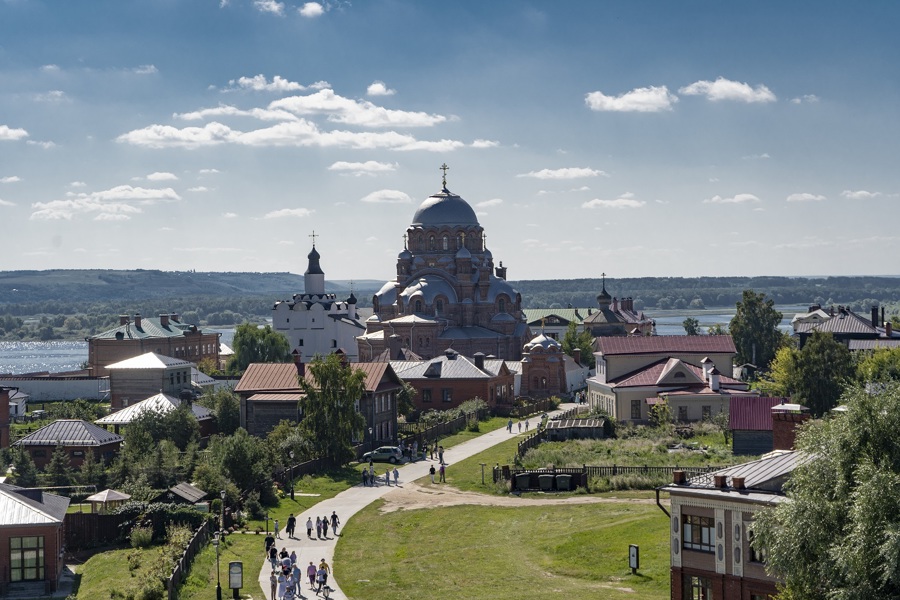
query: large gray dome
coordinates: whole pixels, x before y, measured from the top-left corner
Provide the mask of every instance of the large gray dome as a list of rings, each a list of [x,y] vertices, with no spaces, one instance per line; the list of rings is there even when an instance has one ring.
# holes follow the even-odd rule
[[[446,188],[441,192],[431,196],[423,202],[413,217],[412,225],[430,226],[453,225],[469,226],[470,225],[479,226],[475,212],[467,202],[459,196],[449,192]]]

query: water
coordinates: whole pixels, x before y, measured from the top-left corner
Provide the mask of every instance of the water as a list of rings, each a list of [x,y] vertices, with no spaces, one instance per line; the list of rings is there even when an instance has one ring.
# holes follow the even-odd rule
[[[657,335],[685,335],[683,321],[688,317],[693,317],[699,321],[701,332],[705,333],[708,327],[717,324],[727,327],[737,310],[733,307],[717,307],[708,309],[652,310],[645,311],[646,316],[655,320]],[[778,329],[787,332],[793,332],[790,322],[796,313],[804,313],[808,311],[808,305],[776,305],[775,309],[784,315]]]

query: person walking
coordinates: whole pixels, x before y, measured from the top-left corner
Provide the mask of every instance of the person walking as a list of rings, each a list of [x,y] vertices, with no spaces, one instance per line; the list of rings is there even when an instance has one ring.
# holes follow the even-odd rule
[[[278,586],[277,595],[279,599],[283,598],[286,587],[286,578],[283,572],[278,575],[277,582],[278,580]]]
[[[385,484],[390,487],[390,468],[388,467],[385,472]]]
[[[399,472],[395,465],[395,469],[394,467],[393,472],[394,482],[395,486],[399,486]]]
[[[435,482],[435,478],[436,470],[434,466],[435,465],[431,465],[429,471],[429,472],[431,479],[431,483],[434,484]]]
[[[518,432],[521,433],[522,431],[522,423],[520,420],[518,423]]]
[[[312,534],[313,524],[312,519],[313,518],[309,517],[306,524],[307,530],[308,538],[312,539]]]
[[[434,460],[434,455],[436,444],[432,445],[430,445],[429,444],[428,449],[430,453],[430,460]]]
[[[439,476],[440,474],[439,481],[443,483],[445,483],[446,482],[445,477],[445,467],[444,463],[440,463]]]
[[[317,516],[316,521],[316,529],[317,539],[321,539],[321,528],[322,524],[321,522],[321,518]]]
[[[276,571],[273,569],[270,576],[271,592],[271,596],[270,600],[276,600],[276,595],[278,583],[278,579]]]
[[[324,539],[328,539],[329,518],[327,515],[322,518],[322,531],[323,537]]]
[[[279,560],[277,547],[274,543],[270,548],[269,553],[269,559],[272,565],[272,569],[275,570],[278,568],[278,560]]]
[[[525,427],[526,433],[529,429],[530,425],[530,421],[527,419],[526,418],[525,425]]]
[[[295,563],[292,568],[292,578],[294,583],[295,593],[298,596],[302,596],[300,588],[302,584],[302,572],[299,563]]]
[[[334,536],[337,537],[337,529],[340,522],[338,517],[335,511],[334,510],[331,516],[331,523]]]
[[[438,452],[439,456],[439,461],[441,465],[445,464],[443,456],[444,456],[444,450],[443,446],[439,446]]]
[[[418,440],[414,440],[413,443],[412,450],[413,458],[413,462],[417,461],[419,457],[418,456],[418,451],[419,447]]]
[[[289,539],[293,539],[296,525],[296,519],[292,512],[287,520],[286,527],[286,531],[288,534]]]
[[[310,585],[310,589],[315,589],[316,585],[317,568],[311,560],[307,569],[307,575],[309,579]]]
[[[511,418],[508,420],[507,427],[508,433],[512,434],[512,430],[513,422]]]
[[[280,531],[279,520],[276,518],[274,521],[274,534],[276,539],[281,539],[280,535]]]
[[[297,554],[295,550],[292,550],[289,556],[291,563],[291,567],[293,568],[297,561]]]
[[[319,583],[319,587],[316,593],[319,593],[323,587],[327,586],[328,575],[331,571],[330,567],[323,557],[320,562],[319,567],[317,573],[317,578]]]
[[[362,483],[364,486],[368,486],[368,472],[367,468],[364,468],[362,472]]]

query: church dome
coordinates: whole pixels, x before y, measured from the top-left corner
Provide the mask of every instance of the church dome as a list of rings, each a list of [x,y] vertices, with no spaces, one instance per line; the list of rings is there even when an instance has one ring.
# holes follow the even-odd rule
[[[450,192],[445,188],[440,192],[430,197],[423,202],[413,217],[412,225],[433,226],[451,225],[458,226],[479,226],[478,220],[472,207],[461,197]]]
[[[456,254],[456,259],[471,259],[472,256],[469,250],[463,245]]]
[[[398,259],[403,260],[411,260],[413,257],[412,253],[406,248],[405,248],[398,254]]]
[[[559,349],[561,346],[559,342],[551,337],[547,336],[543,333],[541,333],[524,346],[526,351],[531,351],[537,348],[542,348],[545,350],[549,350],[553,348]]]

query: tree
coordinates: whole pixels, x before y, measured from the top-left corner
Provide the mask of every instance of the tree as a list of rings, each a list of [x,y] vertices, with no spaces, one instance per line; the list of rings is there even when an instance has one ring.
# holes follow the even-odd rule
[[[365,375],[362,370],[344,366],[337,355],[331,355],[313,360],[307,367],[315,383],[300,378],[299,383],[306,396],[301,403],[303,418],[300,425],[301,433],[308,439],[315,455],[337,466],[343,465],[355,456],[352,447],[353,440],[362,439],[362,432],[365,426],[365,419],[356,409],[356,403],[363,396]]]
[[[728,335],[729,333],[727,327],[717,323],[707,328],[707,335]]]
[[[234,353],[228,361],[226,370],[230,373],[235,374],[241,373],[252,363],[273,363],[288,362],[292,361],[290,344],[285,336],[274,330],[269,324],[260,329],[257,325],[248,322],[238,326],[232,343]]]
[[[399,391],[397,396],[398,410],[398,415],[405,416],[409,415],[415,408],[413,401],[417,392],[413,386],[407,382],[403,381],[401,390]]]
[[[14,454],[13,463],[13,467],[15,471],[15,484],[21,487],[32,487],[37,485],[37,469],[29,453],[24,450],[20,450]]]
[[[896,442],[896,433],[900,428],[900,387],[894,382],[873,394],[856,387],[843,396],[848,408],[846,413],[808,423],[800,432],[796,444],[807,460],[796,467],[786,488],[787,500],[758,513],[753,527],[754,543],[767,554],[767,567],[785,582],[779,597],[794,600],[837,598],[844,600],[876,600],[900,597],[900,512],[897,500],[900,495],[900,446]]]
[[[575,322],[570,321],[561,344],[563,352],[574,357],[576,349],[580,350],[580,356],[581,364],[590,368],[594,368],[595,363],[595,359],[593,355],[593,343],[594,339],[589,330],[577,331],[577,326]]]
[[[68,486],[71,482],[72,470],[68,451],[58,441],[51,455],[51,459],[47,466],[46,471],[50,476],[52,485],[57,486]]]
[[[737,311],[730,323],[729,328],[737,350],[737,362],[742,363],[751,363],[764,370],[769,364],[782,344],[782,336],[778,328],[783,314],[774,309],[774,300],[762,293],[758,294],[751,290],[744,290],[741,301],[736,304]]]
[[[226,437],[216,435],[210,449],[213,456],[217,457],[223,473],[242,491],[256,489],[263,492],[270,482],[271,468],[271,462],[264,440],[251,436],[244,428],[239,428],[233,435]]]
[[[217,390],[207,390],[198,401],[199,404],[213,411],[216,417],[218,433],[228,436],[235,432],[240,425],[240,402],[238,396],[231,390],[222,388]]]
[[[682,323],[687,336],[693,336],[700,335],[700,326],[699,322],[696,318],[690,317],[686,317]]]
[[[900,348],[878,348],[871,353],[866,355],[861,358],[857,366],[857,374],[860,381],[867,382],[883,382],[900,380]]]
[[[95,452],[90,449],[85,452],[85,456],[78,474],[78,480],[81,485],[94,485],[99,490],[105,488],[106,475],[103,463],[97,460]]]

